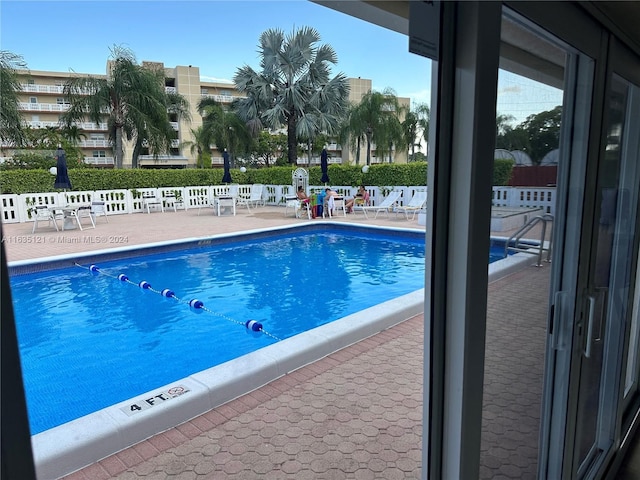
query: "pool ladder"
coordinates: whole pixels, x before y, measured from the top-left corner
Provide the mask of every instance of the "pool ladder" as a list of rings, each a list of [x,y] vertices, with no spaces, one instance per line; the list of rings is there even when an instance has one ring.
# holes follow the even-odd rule
[[[547,225],[549,223],[553,224],[554,216],[548,213],[533,218],[527,222],[511,236],[505,244],[505,251],[504,256],[507,257],[509,251],[532,254],[538,256],[538,260],[536,266],[542,266],[542,260],[543,252],[547,252],[546,262],[550,262],[552,247],[552,240],[545,242]],[[539,223],[542,223],[540,242],[538,246],[531,245],[531,243],[521,243],[522,237]],[[550,232],[550,238],[552,238],[552,232]],[[548,245],[545,247],[545,243]]]

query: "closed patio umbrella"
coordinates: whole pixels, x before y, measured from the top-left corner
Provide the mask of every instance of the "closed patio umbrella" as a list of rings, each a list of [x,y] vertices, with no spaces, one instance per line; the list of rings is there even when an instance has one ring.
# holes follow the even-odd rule
[[[57,162],[56,169],[56,176],[54,186],[54,188],[59,188],[67,190],[67,189],[71,190],[72,186],[68,175],[66,159],[66,155],[63,149],[59,145],[55,157]]]
[[[321,169],[322,173],[321,182],[326,184],[330,182],[328,174],[328,162],[327,158],[328,156],[326,148],[323,148],[322,152],[321,153]]]
[[[232,180],[230,172],[230,163],[229,154],[226,150],[223,152],[224,168],[224,174],[222,180],[223,183],[230,183],[233,181]]]

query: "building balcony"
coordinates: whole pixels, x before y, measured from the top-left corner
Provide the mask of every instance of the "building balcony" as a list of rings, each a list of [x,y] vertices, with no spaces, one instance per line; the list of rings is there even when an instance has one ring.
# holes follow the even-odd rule
[[[111,144],[109,140],[103,139],[91,139],[79,141],[77,145],[81,148],[110,148]]]
[[[342,164],[342,157],[330,157],[326,160],[328,164]],[[305,157],[301,157],[297,158],[297,165],[305,166],[309,165],[309,160]],[[321,164],[320,157],[312,157],[310,166],[318,166]]]
[[[177,88],[175,87],[169,86],[165,86],[165,91],[166,93],[175,94],[177,93]]]
[[[82,130],[99,131],[107,131],[108,129],[108,125],[107,123],[103,123],[97,124],[93,122],[78,122],[73,125],[77,126],[77,127]]]
[[[84,163],[90,165],[114,165],[114,157],[84,157]]]
[[[50,121],[46,122],[42,121],[25,121],[24,123],[28,126],[32,128],[38,129],[43,128],[55,128],[60,126],[59,122]]]
[[[28,84],[21,84],[21,91],[25,93],[36,93],[59,94],[63,94],[64,87],[57,85],[50,85]]]
[[[247,98],[243,96],[220,95],[216,95],[204,93],[200,95],[204,98],[211,98],[220,103],[230,103],[234,100],[243,98]]]
[[[69,109],[70,105],[67,104],[41,103],[19,102],[19,110],[28,111],[51,112],[64,112]]]
[[[174,130],[178,131],[179,129],[179,123],[177,122],[170,122],[171,125]]]
[[[180,165],[182,166],[187,164],[189,160],[187,157],[180,155],[140,155],[138,158],[139,166],[159,166]]]
[[[101,131],[107,131],[108,126],[107,123],[102,123],[98,124],[90,122],[75,122],[74,125],[75,126],[82,130]],[[32,128],[45,128],[49,127],[54,128],[61,126],[59,122],[53,121],[25,121],[24,124]]]

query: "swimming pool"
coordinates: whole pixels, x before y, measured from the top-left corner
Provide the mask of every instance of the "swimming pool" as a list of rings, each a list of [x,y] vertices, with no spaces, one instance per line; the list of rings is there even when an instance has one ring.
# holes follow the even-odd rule
[[[339,246],[338,253],[329,254],[325,244],[319,249],[318,239],[326,235],[326,227],[290,227],[262,232],[187,241],[71,258],[55,258],[44,262],[10,265],[14,290],[21,281],[31,288],[23,299],[15,298],[19,324],[22,306],[29,308],[50,302],[57,313],[44,322],[33,322],[36,336],[52,331],[56,335],[46,341],[55,346],[62,340],[74,339],[80,328],[97,329],[104,337],[115,330],[118,340],[128,329],[141,333],[144,340],[133,356],[122,353],[122,341],[95,341],[90,350],[92,356],[102,342],[112,348],[111,357],[124,357],[137,367],[145,360],[153,360],[135,374],[124,374],[114,367],[98,375],[98,379],[115,378],[116,386],[110,387],[125,400],[115,401],[111,391],[104,393],[103,401],[112,406],[34,436],[34,453],[39,471],[68,473],[70,461],[77,468],[188,419],[342,347],[366,337],[420,312],[423,300],[424,236],[423,232],[345,226],[333,226],[326,242]],[[125,393],[129,383],[136,384],[157,371],[164,373],[168,365],[183,363],[183,354],[164,356],[164,339],[149,339],[147,334],[157,329],[166,337],[177,337],[183,353],[198,349],[175,333],[177,324],[188,325],[207,349],[227,343],[215,328],[259,349],[213,368],[202,367],[186,362],[195,374],[161,378],[160,383],[133,394]],[[408,285],[408,295],[386,285],[394,273],[407,270],[407,264],[397,259],[398,251],[389,251],[375,262],[365,254],[373,245],[372,236],[390,244],[407,243],[418,251],[413,278],[418,284]],[[57,377],[63,388],[50,398],[65,398],[64,407],[75,415],[90,401],[103,395],[79,382],[82,373],[61,376],[58,371]],[[228,255],[207,260],[200,256],[204,251],[220,249],[225,251],[239,241],[241,250],[236,256],[237,270],[247,274],[258,288],[231,293],[220,264],[229,264]],[[187,300],[196,296],[214,313],[228,318],[195,312],[181,304],[116,279],[124,268],[128,276],[136,282],[145,279],[157,289],[172,288],[179,297]],[[197,271],[197,286],[185,287],[186,278],[179,275],[155,276],[165,268],[151,268],[149,258],[159,260],[155,265],[165,266],[186,252],[190,269]],[[289,329],[297,312],[308,318],[316,308],[321,313],[320,326],[300,335]],[[359,255],[370,260],[361,285],[346,283],[342,271],[354,268],[351,260]],[[288,266],[280,267],[270,261],[274,253],[264,240],[275,236],[293,243],[276,249],[276,255],[291,259]],[[279,316],[270,311],[273,304],[287,304],[282,293],[292,287],[304,300],[289,304],[288,313]],[[257,318],[273,336],[248,332],[240,324],[248,318]],[[135,319],[120,327],[112,326],[111,311],[136,312]],[[245,249],[250,242],[260,244],[260,262],[249,261]],[[78,282],[89,285],[89,289],[74,292],[72,302],[60,291]],[[375,307],[345,299],[345,292],[352,288]],[[390,291],[389,300],[371,290],[381,280]],[[313,274],[304,274],[300,262],[303,257],[312,257]],[[68,267],[75,262],[85,266],[97,264],[102,273],[92,274],[86,268]],[[64,287],[50,288],[51,279],[62,277]],[[273,274],[269,282],[256,281],[265,270]],[[309,292],[320,292],[320,300],[311,300]],[[77,321],[79,312],[90,314],[88,319]],[[36,281],[30,274],[42,270],[41,279]],[[59,355],[54,348],[46,357],[56,359]],[[74,359],[82,351],[71,344]],[[206,295],[195,287],[208,284]],[[122,299],[135,299],[126,309]],[[47,386],[52,384],[41,377],[37,383]],[[215,288],[207,283],[213,280],[223,283]],[[304,244],[311,247],[307,254],[301,254]],[[155,311],[149,319],[139,313]],[[48,290],[53,293],[47,301],[42,300]],[[338,308],[353,306],[353,313]],[[332,322],[333,313],[344,318]],[[326,264],[331,255],[338,263]],[[266,288],[269,283],[276,286],[274,292]],[[163,311],[172,311],[168,318],[162,317]],[[230,304],[243,306],[228,311]],[[110,306],[105,312],[101,304]],[[287,320],[283,326],[277,320]],[[234,302],[224,301],[231,296]]]
[[[12,276],[12,289],[32,434],[35,434],[240,356],[278,341],[421,288],[424,283],[424,239],[419,236],[398,238],[383,232],[373,234],[356,231],[325,231],[300,233],[281,232],[269,237],[245,239],[231,243],[205,242],[184,249],[114,260],[94,261],[99,273],[90,272],[88,263],[56,270]],[[267,335],[247,330],[244,323],[251,319],[261,323]],[[156,294],[166,288],[172,290],[181,301]],[[193,299],[203,302],[205,309],[191,309],[186,303]],[[140,281],[146,281],[153,289],[138,288]],[[119,274],[125,274],[131,281],[118,281]]]

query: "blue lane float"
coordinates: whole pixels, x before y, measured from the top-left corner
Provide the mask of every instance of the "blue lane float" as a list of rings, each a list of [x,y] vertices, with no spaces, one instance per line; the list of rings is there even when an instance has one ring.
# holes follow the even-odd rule
[[[263,325],[255,320],[249,320],[245,323],[245,327],[249,330],[256,332],[262,331],[263,327]]]
[[[193,299],[189,301],[189,306],[195,309],[201,309],[204,307],[204,303],[201,301],[197,299]]]
[[[166,298],[172,298],[181,303],[184,303],[191,307],[194,313],[201,313],[205,311],[211,314],[222,318],[236,324],[244,326],[248,332],[256,334],[261,333],[270,337],[279,342],[281,339],[264,330],[263,324],[253,319],[248,320],[244,323],[222,314],[212,311],[205,307],[204,303],[200,300],[194,298],[188,301],[182,300],[175,295],[175,292],[167,288],[165,288],[159,291],[152,288],[151,284],[144,280],[137,283],[131,281],[127,275],[123,273],[118,274],[117,276],[111,275],[100,270],[98,266],[93,264],[88,267],[75,263],[76,267],[88,269],[91,273],[101,274],[138,287],[144,290],[148,290],[158,294]]]

